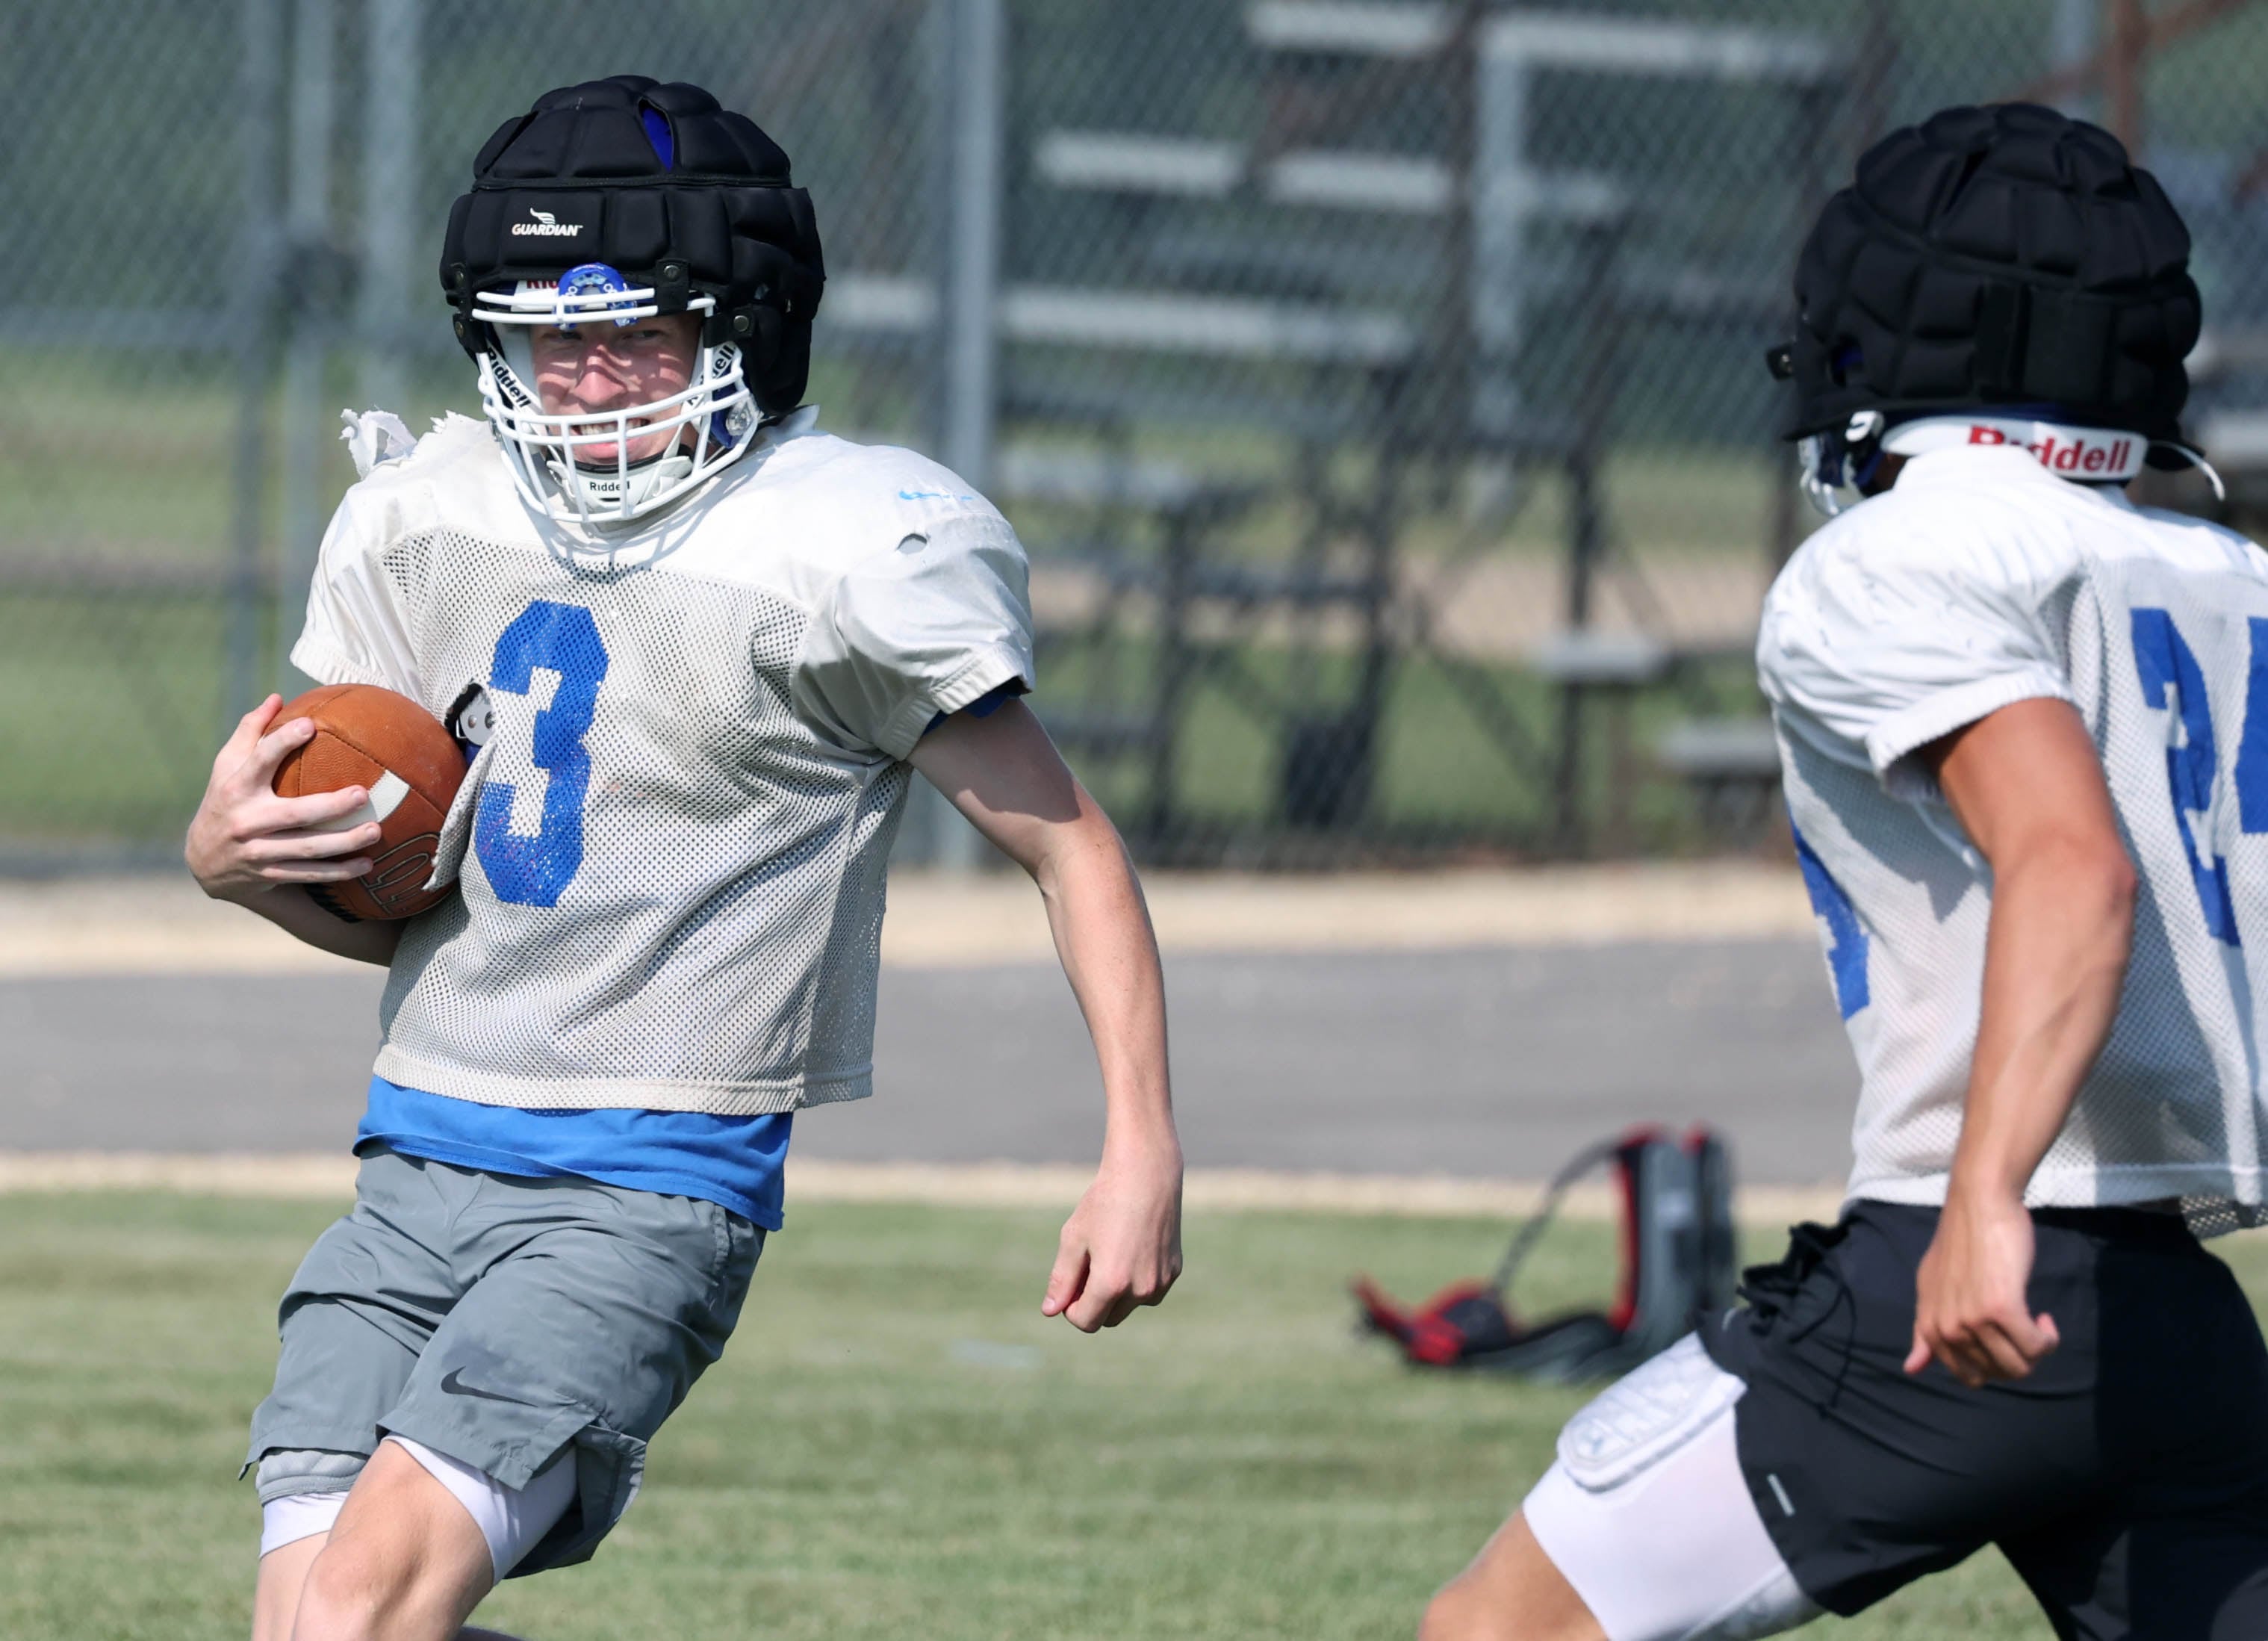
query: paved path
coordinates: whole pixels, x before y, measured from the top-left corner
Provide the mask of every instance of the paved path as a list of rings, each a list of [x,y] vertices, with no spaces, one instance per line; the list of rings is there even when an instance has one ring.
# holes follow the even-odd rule
[[[1745,1178],[1802,1185],[1834,1179],[1844,1170],[1855,1077],[1811,938],[1763,938],[1386,952],[1183,953],[1168,959],[1177,1085],[1190,1161],[1208,1166],[1537,1179],[1582,1144],[1631,1121],[1709,1119],[1732,1133]],[[0,979],[0,1150],[310,1152],[342,1146],[351,1133],[375,1037],[376,973],[340,971],[204,975],[103,974]],[[1091,1161],[1101,1130],[1095,1077],[1075,1005],[1052,963],[1015,962],[885,968],[876,1099],[799,1119],[796,1151],[814,1159]]]
[[[1730,860],[1329,875],[1150,872],[1143,882],[1161,943],[1169,953],[1451,951],[1478,947],[1586,946],[1644,941],[1813,938],[1815,925],[1797,872],[1788,864]],[[350,973],[354,966],[299,944],[262,920],[203,897],[182,872],[120,879],[0,881],[0,979],[102,975]],[[893,872],[881,945],[886,966],[932,968],[1050,961],[1053,949],[1044,912],[1029,883],[1014,872],[941,874]]]

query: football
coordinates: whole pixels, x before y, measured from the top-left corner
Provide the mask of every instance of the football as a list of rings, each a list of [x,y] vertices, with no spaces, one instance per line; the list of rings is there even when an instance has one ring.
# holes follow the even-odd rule
[[[382,827],[371,872],[358,879],[310,887],[310,894],[335,915],[351,920],[394,920],[415,916],[446,898],[454,886],[426,890],[442,825],[467,769],[454,739],[434,716],[415,700],[375,685],[347,684],[317,688],[284,704],[274,722],[278,727],[299,717],[310,718],[317,725],[314,738],[284,759],[273,784],[279,797],[303,797],[362,784],[370,797],[360,808],[324,828],[342,831],[375,820]]]

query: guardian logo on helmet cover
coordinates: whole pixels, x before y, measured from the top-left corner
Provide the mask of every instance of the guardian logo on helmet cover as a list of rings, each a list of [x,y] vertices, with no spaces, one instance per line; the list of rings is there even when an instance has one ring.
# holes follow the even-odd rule
[[[512,235],[522,237],[572,237],[584,231],[581,224],[559,224],[553,213],[530,208],[529,215],[533,221],[513,224],[510,231]]]

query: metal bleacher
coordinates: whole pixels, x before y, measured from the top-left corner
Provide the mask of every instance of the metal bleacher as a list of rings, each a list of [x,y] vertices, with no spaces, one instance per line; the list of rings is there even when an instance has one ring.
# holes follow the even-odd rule
[[[990,306],[1002,357],[996,490],[1086,513],[1089,525],[1047,556],[1101,590],[1081,622],[1042,633],[1043,644],[1076,644],[1130,621],[1155,637],[1149,687],[1085,711],[1051,701],[1047,721],[1058,738],[1094,755],[1141,760],[1147,778],[1132,829],[1153,855],[1169,851],[1182,810],[1174,770],[1182,719],[1197,683],[1238,663],[1223,637],[1269,619],[1294,634],[1353,629],[1359,656],[1343,698],[1275,701],[1278,818],[1289,834],[1364,820],[1389,679],[1411,644],[1428,644],[1432,622],[1395,570],[1402,497],[1478,463],[1557,471],[1566,489],[1565,629],[1533,659],[1562,702],[1552,736],[1537,737],[1485,668],[1436,656],[1506,761],[1559,795],[1548,846],[1578,853],[1590,846],[1583,760],[1587,703],[1602,697],[1619,716],[1635,689],[1675,677],[1684,658],[1660,643],[1615,644],[1591,632],[1597,578],[1614,570],[1602,477],[1619,330],[1642,318],[1756,319],[1765,295],[1684,279],[1646,284],[1625,267],[1621,247],[1645,197],[1614,173],[1535,164],[1530,113],[1538,77],[1565,73],[1735,81],[1783,87],[1822,122],[1840,85],[1841,57],[1821,39],[1781,29],[1457,4],[1256,0],[1242,20],[1270,88],[1268,125],[1245,140],[1064,127],[1009,134],[1034,185],[1096,202],[1111,246],[1112,283],[1003,283]],[[1307,515],[1288,563],[1233,558],[1216,543],[1270,494],[1251,479],[1219,479],[1138,454],[1139,428],[1212,423],[1267,429],[1299,451],[1292,491]],[[1428,75],[1459,110],[1437,152],[1387,152],[1275,109],[1361,105],[1363,99],[1284,96],[1318,77]],[[862,333],[920,336],[941,322],[937,289],[923,280],[846,273],[829,283],[828,320]],[[1545,305],[1582,315],[1576,379],[1546,398],[1521,391],[1521,365]],[[1708,794],[1756,777],[1756,736],[1688,734],[1661,761]],[[1395,243],[1396,222],[1433,250],[1430,275],[1396,280],[1367,247]],[[1218,208],[1248,203],[1315,225],[1312,240],[1271,232]],[[1063,370],[1065,350],[1124,359],[1123,371]],[[1617,754],[1606,830],[1628,804]],[[1549,268],[1532,253],[1540,232],[1552,241]]]

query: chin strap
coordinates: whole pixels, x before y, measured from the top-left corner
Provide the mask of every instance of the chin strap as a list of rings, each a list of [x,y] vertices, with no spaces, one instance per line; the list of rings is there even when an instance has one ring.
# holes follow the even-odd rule
[[[2225,485],[2217,472],[2201,452],[2184,443],[2169,439],[2151,440],[2150,448],[2154,450],[2162,448],[2171,450],[2203,474],[2212,488],[2217,500],[2224,503],[2228,500]]]
[[[593,504],[607,508],[637,507],[663,486],[681,482],[693,473],[693,459],[681,453],[674,453],[630,467],[626,473],[604,470],[578,469],[575,475]],[[555,482],[564,490],[570,489],[567,465],[556,457],[546,463]]]

